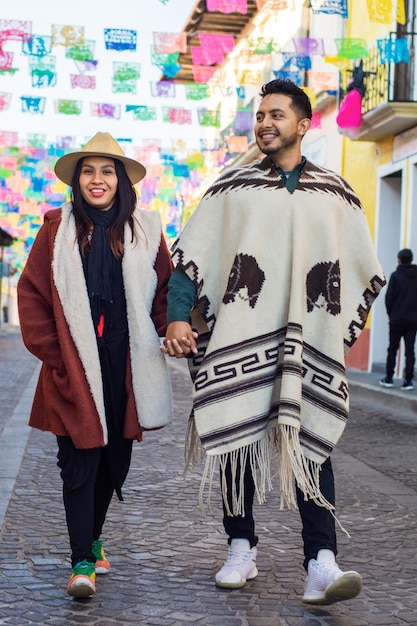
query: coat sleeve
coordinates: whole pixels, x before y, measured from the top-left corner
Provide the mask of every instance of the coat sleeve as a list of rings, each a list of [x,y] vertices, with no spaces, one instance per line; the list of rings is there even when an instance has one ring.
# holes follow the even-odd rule
[[[152,307],[151,316],[157,332],[161,338],[165,335],[167,323],[166,324],[167,302],[168,282],[173,271],[173,265],[166,242],[162,234],[159,248],[154,267],[158,278],[157,286]]]
[[[61,356],[53,307],[51,279],[52,246],[50,240],[49,226],[45,223],[40,229],[36,237],[17,286],[18,307],[22,338],[27,349],[48,366],[58,369],[61,364]]]
[[[168,302],[167,322],[184,321],[191,323],[191,312],[195,304],[196,298],[196,288],[193,282],[188,276],[180,267],[176,267],[173,274],[169,280],[168,287],[167,304]]]

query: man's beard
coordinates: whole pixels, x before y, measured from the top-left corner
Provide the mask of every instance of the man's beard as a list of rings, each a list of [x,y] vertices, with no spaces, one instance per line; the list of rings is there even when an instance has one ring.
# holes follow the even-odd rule
[[[286,150],[286,149],[291,148],[298,142],[298,135],[296,132],[286,138],[281,136],[281,135],[277,138],[281,140],[278,146],[269,145],[262,148],[256,137],[256,142],[259,148],[266,156],[270,156],[275,154],[279,154]]]

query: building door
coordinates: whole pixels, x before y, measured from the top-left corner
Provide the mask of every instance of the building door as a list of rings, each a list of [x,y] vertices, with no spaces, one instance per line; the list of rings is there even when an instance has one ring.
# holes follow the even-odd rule
[[[375,240],[377,254],[385,274],[387,281],[397,265],[397,255],[399,250],[407,247],[413,249],[415,263],[417,259],[417,154],[408,159],[395,163],[386,164],[378,169],[378,178],[376,224],[376,235]],[[370,361],[369,366],[371,370],[384,372],[388,342],[388,318],[385,307],[385,297],[386,287],[384,287],[373,308],[372,315],[370,350]],[[404,364],[404,349],[401,343],[396,365],[395,377],[402,378]]]

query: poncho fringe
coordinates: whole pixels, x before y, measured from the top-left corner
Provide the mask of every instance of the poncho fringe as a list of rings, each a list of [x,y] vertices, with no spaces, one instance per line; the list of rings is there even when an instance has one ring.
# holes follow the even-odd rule
[[[319,505],[334,511],[333,506],[324,498],[320,491],[319,480],[321,465],[308,460],[303,455],[296,428],[286,425],[280,425],[276,428],[270,429],[266,436],[251,444],[239,448],[230,452],[216,455],[205,455],[192,415],[188,422],[185,451],[185,471],[196,466],[199,459],[206,457],[199,492],[199,503],[202,513],[206,512],[205,501],[210,511],[212,484],[217,464],[220,466],[223,501],[228,515],[245,515],[244,504],[244,473],[239,470],[249,462],[254,482],[257,499],[260,504],[266,502],[266,493],[273,490],[273,479],[279,476],[280,488],[280,509],[283,510],[286,506],[291,509],[297,509],[294,478],[306,497],[313,500]],[[225,470],[227,462],[230,462],[233,489],[232,494],[232,509],[228,503]],[[207,488],[208,496],[204,497]]]

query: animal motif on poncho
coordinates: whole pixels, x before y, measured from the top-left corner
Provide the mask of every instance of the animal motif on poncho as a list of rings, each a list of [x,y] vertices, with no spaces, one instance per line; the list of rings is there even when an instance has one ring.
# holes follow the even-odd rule
[[[230,275],[225,295],[222,300],[224,304],[235,301],[236,295],[249,302],[249,305],[254,308],[264,281],[265,275],[258,265],[255,258],[246,254],[240,253],[236,255]],[[247,289],[247,298],[239,293],[241,289]]]
[[[326,305],[326,310],[333,315],[339,314],[341,309],[340,302],[340,270],[339,261],[337,260],[334,262],[323,262],[316,265],[308,272],[306,280],[307,302],[307,308],[308,312],[312,312],[315,306],[320,306],[318,302],[320,295],[324,298]]]

